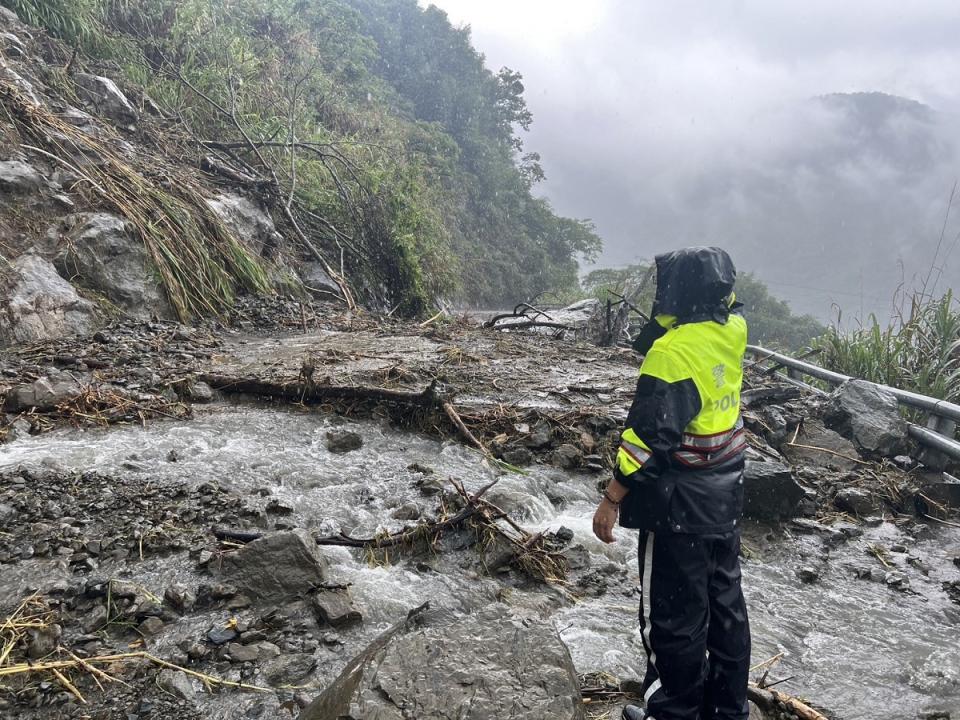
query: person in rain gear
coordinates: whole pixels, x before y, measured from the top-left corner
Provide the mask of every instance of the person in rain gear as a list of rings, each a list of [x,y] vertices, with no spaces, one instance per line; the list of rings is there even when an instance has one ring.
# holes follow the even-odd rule
[[[594,516],[594,533],[609,544],[617,517],[623,527],[639,529],[639,556],[641,591],[640,624],[648,663],[643,685],[646,708],[630,704],[622,711],[625,720],[746,720],[750,638],[746,607],[741,588],[739,520],[743,502],[744,435],[739,410],[747,327],[734,300],[735,268],[728,254],[720,248],[695,247],[656,256],[657,288],[652,318],[635,340],[634,348],[644,356],[636,392],[621,439],[614,476]]]

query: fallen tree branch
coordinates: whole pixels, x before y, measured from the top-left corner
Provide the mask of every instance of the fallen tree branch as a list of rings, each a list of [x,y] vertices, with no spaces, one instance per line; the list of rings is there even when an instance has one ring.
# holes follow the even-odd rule
[[[521,321],[523,322],[500,324],[492,326],[495,330],[511,330],[526,329],[542,327],[563,330],[573,330],[574,328],[568,325],[559,322],[539,321]]]
[[[466,440],[474,447],[482,452],[485,456],[490,457],[490,452],[482,442],[475,437],[462,420],[451,402],[447,401],[442,401],[442,407],[447,416],[450,420],[457,428]]]
[[[795,697],[777,690],[762,688],[751,682],[748,688],[748,698],[752,701],[763,711],[768,713],[777,710],[778,705],[792,713],[800,720],[829,720],[826,716]]]
[[[303,403],[317,403],[330,400],[368,400],[428,407],[437,407],[439,398],[435,382],[420,392],[415,392],[363,386],[348,386],[318,385],[308,382],[298,382],[276,383],[253,378],[240,378],[216,374],[203,374],[200,379],[215,389],[228,393],[245,394],[285,399]]]
[[[268,175],[268,181],[275,192],[284,214],[295,233],[303,244],[323,266],[328,275],[332,278],[341,291],[343,300],[350,310],[355,310],[357,306],[345,278],[334,270],[301,228],[288,204],[283,203],[284,190],[274,167],[266,161],[259,148],[237,117],[235,90],[232,80],[228,84],[231,101],[229,108],[219,103],[207,94],[200,90],[185,77],[176,65],[172,63],[161,53],[161,58],[165,64],[161,71],[175,79],[231,121],[235,128]]]

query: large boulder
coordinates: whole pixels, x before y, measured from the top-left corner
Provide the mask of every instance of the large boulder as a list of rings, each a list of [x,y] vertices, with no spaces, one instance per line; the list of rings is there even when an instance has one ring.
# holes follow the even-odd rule
[[[47,376],[40,378],[33,382],[14,387],[7,394],[4,409],[10,412],[20,412],[33,409],[40,411],[49,411],[80,396],[84,390],[84,386],[80,379],[65,371],[51,371]]]
[[[908,448],[906,423],[900,414],[898,401],[892,393],[876,384],[861,380],[852,380],[845,383],[834,392],[825,416],[830,426],[853,441],[860,450],[871,455],[891,457],[905,452]]]
[[[320,262],[316,261],[308,261],[302,263],[297,266],[297,271],[304,286],[308,291],[321,295],[326,295],[333,294],[338,296],[343,292]]]
[[[465,616],[426,612],[420,623],[415,620],[401,623],[385,633],[347,664],[340,676],[301,714],[301,720],[405,720],[412,717],[418,720],[544,720],[582,720],[584,716],[577,675],[567,649],[553,626],[545,622],[518,619],[502,606],[492,606],[484,611]]]
[[[949,510],[960,510],[960,480],[947,473],[929,473],[921,477],[921,486],[915,498],[918,510],[924,514],[929,514],[945,508]]]
[[[0,56],[0,77],[14,85],[17,89],[27,101],[35,106],[40,106],[44,104],[37,93],[34,85],[19,72],[14,67],[15,63],[10,63],[2,56]]]
[[[780,447],[781,452],[785,455],[792,465],[807,465],[841,471],[852,470],[859,465],[859,454],[857,448],[852,442],[833,430],[825,428],[818,420],[806,420],[796,437],[786,437]]]
[[[0,286],[0,346],[51,339],[69,335],[87,334],[96,327],[95,306],[79,296],[71,285],[59,275],[53,265],[37,255],[27,254],[19,257],[13,261]]]
[[[30,193],[38,191],[44,183],[43,176],[32,166],[19,160],[0,161],[0,196],[7,194],[13,195]]]
[[[207,204],[219,218],[224,225],[256,255],[268,254],[282,239],[270,216],[264,208],[243,196],[229,193],[221,193],[215,198],[206,200]]]
[[[775,520],[792,516],[805,494],[803,488],[798,485],[790,468],[779,462],[762,462],[747,459],[744,472],[744,514],[748,517],[767,520]]]
[[[120,217],[107,213],[84,213],[67,218],[66,240],[55,260],[56,267],[64,277],[76,280],[79,284],[103,295],[127,313],[139,319],[148,319],[155,314],[169,318],[172,312],[154,271],[152,262],[142,240],[134,236],[130,224]]]
[[[860,488],[852,487],[847,487],[839,489],[833,500],[835,506],[842,511],[850,513],[858,517],[867,517],[877,515],[881,510],[881,504],[875,496],[869,492]]]
[[[93,75],[85,73],[77,73],[73,77],[81,97],[94,106],[100,114],[121,126],[129,126],[136,123],[138,115],[136,110],[114,81],[106,77]]]
[[[312,536],[304,530],[295,530],[266,536],[248,544],[235,554],[226,557],[222,564],[222,577],[256,603],[266,604],[287,602],[308,594],[324,582],[329,564],[320,552]]]

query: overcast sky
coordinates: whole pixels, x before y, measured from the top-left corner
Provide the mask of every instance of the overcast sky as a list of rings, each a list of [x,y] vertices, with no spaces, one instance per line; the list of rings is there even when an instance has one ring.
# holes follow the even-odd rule
[[[880,91],[918,100],[944,113],[960,113],[960,3],[956,1],[804,0],[795,2],[764,0],[585,0],[578,2],[551,0],[424,0],[447,12],[454,25],[470,25],[475,45],[493,70],[505,65],[523,73],[535,125],[525,140],[528,149],[541,152],[548,180],[542,187],[562,214],[594,219],[607,244],[603,265],[646,258],[672,244],[669,237],[651,237],[640,230],[644,219],[630,216],[643,196],[680,194],[702,166],[712,163],[716,155],[761,154],[798,141],[794,107],[809,98],[835,92]]]

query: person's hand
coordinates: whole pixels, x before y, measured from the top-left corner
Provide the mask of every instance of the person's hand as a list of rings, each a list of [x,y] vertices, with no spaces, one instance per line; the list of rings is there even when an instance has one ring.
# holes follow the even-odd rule
[[[611,502],[607,498],[602,498],[593,518],[593,531],[596,537],[602,541],[609,544],[614,542],[613,529],[618,517],[619,511],[619,506]]]

